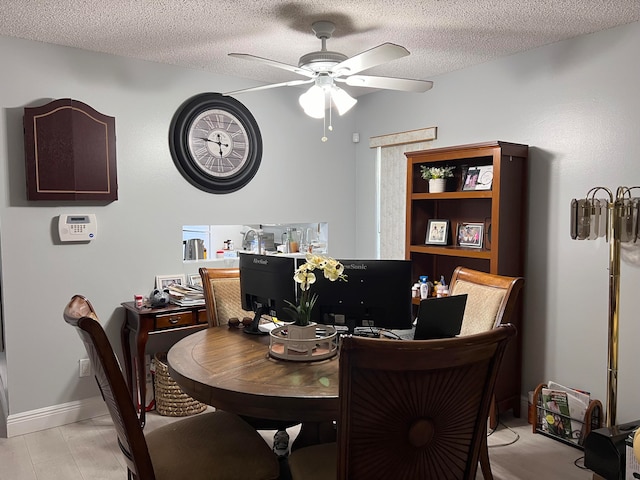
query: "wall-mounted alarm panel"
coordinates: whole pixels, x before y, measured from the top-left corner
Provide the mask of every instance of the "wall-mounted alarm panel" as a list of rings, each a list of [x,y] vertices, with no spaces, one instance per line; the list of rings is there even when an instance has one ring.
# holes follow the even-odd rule
[[[95,214],[62,214],[59,216],[58,225],[59,237],[62,242],[89,241],[94,239],[97,234],[97,223]]]

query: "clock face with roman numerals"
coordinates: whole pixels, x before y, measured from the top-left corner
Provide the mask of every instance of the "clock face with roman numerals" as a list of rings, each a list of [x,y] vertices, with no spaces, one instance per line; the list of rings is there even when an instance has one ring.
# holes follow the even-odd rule
[[[194,119],[189,129],[189,151],[199,167],[206,173],[216,177],[227,177],[232,176],[243,168],[248,158],[248,133],[238,118],[224,110],[218,109],[211,109],[203,112]]]
[[[174,162],[185,178],[199,189],[214,193],[229,193],[237,190],[247,184],[256,173],[260,164],[262,151],[262,141],[256,121],[246,107],[236,100],[216,93],[207,93],[194,96],[185,102],[177,111],[172,121],[169,142]]]

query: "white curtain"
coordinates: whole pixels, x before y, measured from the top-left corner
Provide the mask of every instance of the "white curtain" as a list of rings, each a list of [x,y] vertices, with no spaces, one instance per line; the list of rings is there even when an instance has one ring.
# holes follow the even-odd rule
[[[376,190],[378,194],[377,222],[379,230],[378,234],[379,258],[386,259],[404,259],[406,212],[406,187],[407,177],[405,152],[423,150],[430,148],[430,142],[436,138],[436,128],[431,128],[398,134],[393,134],[370,138],[370,146],[378,149],[377,159],[379,164]]]

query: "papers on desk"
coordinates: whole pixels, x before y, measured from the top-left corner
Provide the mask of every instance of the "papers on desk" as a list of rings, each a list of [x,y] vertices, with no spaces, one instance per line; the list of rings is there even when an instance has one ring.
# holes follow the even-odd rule
[[[275,324],[277,323],[271,322],[267,322],[265,323],[261,323],[258,325],[258,329],[262,332],[268,333],[272,331],[274,329],[280,325]],[[282,325],[281,323],[280,326]]]
[[[194,285],[181,285],[173,284],[168,287],[169,290],[170,302],[180,306],[192,306],[205,305],[205,302],[202,288]]]

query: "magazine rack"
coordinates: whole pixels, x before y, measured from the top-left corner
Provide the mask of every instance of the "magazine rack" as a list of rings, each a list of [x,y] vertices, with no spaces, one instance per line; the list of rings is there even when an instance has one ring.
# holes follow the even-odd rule
[[[568,416],[553,412],[545,408],[542,398],[542,389],[548,386],[540,383],[534,391],[533,402],[536,408],[536,417],[532,428],[534,433],[538,433],[579,449],[583,449],[584,440],[591,431],[602,427],[603,413],[603,408],[602,403],[598,400],[590,400],[583,419],[572,418]],[[564,438],[551,432],[544,428],[544,418],[551,413],[564,417],[565,421],[574,424],[578,423],[581,427],[578,434],[575,438]]]

